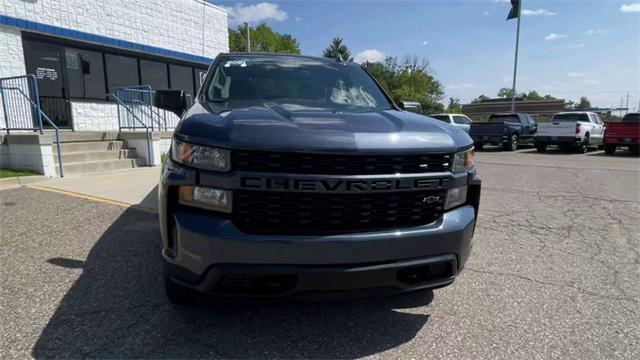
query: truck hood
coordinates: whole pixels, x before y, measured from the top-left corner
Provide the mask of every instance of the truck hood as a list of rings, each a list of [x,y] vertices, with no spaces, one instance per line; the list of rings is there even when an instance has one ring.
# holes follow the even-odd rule
[[[228,148],[279,151],[328,152],[454,152],[472,147],[473,141],[463,130],[428,117],[404,111],[392,110],[369,112],[295,111],[281,111],[266,107],[256,107],[237,109],[216,114],[206,105],[196,103],[184,116],[175,131],[175,136],[185,141],[200,144]]]

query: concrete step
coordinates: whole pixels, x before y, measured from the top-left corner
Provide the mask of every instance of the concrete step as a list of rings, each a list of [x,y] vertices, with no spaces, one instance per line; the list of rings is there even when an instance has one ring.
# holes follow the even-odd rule
[[[65,175],[102,171],[134,168],[144,164],[144,158],[136,158],[132,159],[119,159],[83,162],[68,163],[63,163]],[[56,166],[56,171],[59,176],[59,168]]]
[[[124,147],[124,141],[90,141],[88,142],[75,142],[61,143],[61,150],[63,154],[70,153],[100,151],[112,150],[114,151],[119,150]],[[57,154],[57,145],[55,144],[52,146],[54,154]]]
[[[61,131],[59,132],[62,143],[69,142],[78,142],[101,141],[111,141],[118,140],[119,133],[116,131],[104,131],[100,132],[84,131]],[[55,138],[53,131],[45,131],[49,133]]]
[[[137,158],[137,154],[135,149],[122,149],[118,150],[89,151],[85,152],[62,152],[62,161],[64,165],[79,162],[99,161],[104,160],[127,159]],[[57,151],[54,157],[54,161],[58,163]]]

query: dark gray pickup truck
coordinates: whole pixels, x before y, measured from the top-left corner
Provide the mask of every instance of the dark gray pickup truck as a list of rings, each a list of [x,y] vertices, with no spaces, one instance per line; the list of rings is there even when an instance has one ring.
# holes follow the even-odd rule
[[[159,191],[159,210],[167,296],[174,303],[188,303],[197,297],[266,299],[310,296],[317,293],[378,295],[445,286],[453,282],[469,256],[478,212],[481,185],[473,160],[473,143],[466,133],[428,117],[401,110],[360,65],[327,59],[277,54],[220,54],[214,61],[192,107],[188,108],[184,91],[157,90],[154,105],[182,116],[173,136],[170,155],[163,165]]]
[[[471,124],[469,134],[473,140],[476,148],[481,151],[485,144],[494,145],[502,145],[505,150],[511,151],[515,151],[522,142],[528,142],[533,141],[533,136],[537,129],[537,123],[530,115],[521,113],[505,113],[501,114],[494,114],[489,117],[488,122],[475,122]]]

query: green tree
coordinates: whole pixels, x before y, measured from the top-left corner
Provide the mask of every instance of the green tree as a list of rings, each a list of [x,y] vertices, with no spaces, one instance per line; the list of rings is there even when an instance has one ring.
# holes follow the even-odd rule
[[[530,93],[526,94],[526,100],[535,101],[544,100],[544,97],[537,92],[538,91],[533,90],[528,92]]]
[[[440,112],[444,111],[444,106],[439,102],[445,98],[441,83],[436,80],[431,74],[427,61],[423,59],[421,60],[414,56],[405,61],[400,65],[395,57],[387,57],[383,63],[364,63],[363,65],[379,82],[396,102],[403,101],[416,101],[420,103],[424,112],[429,113]]]
[[[334,37],[328,47],[324,49],[323,54],[324,57],[338,59],[340,58],[345,61],[353,61],[350,51],[344,43],[342,38],[338,37]]]
[[[585,96],[581,97],[578,103],[578,104],[575,105],[575,109],[578,110],[587,110],[591,108],[592,107],[590,102],[587,97],[583,97]]]
[[[479,103],[490,99],[491,98],[483,94],[478,97],[472,100],[471,103]]]
[[[296,54],[300,54],[300,50],[298,42],[291,34],[281,34],[276,32],[267,25],[263,23],[254,28],[249,28],[251,40],[251,52],[280,52]],[[247,52],[247,30],[245,26],[238,26],[237,30],[229,29],[229,45],[230,51],[237,52]]]
[[[509,88],[505,88],[503,87],[498,91],[497,96],[501,98],[508,98],[508,99],[512,98],[514,93],[513,89]]]
[[[460,99],[456,98],[451,98],[450,96],[448,105],[446,111],[449,113],[462,113],[462,107],[460,101]]]

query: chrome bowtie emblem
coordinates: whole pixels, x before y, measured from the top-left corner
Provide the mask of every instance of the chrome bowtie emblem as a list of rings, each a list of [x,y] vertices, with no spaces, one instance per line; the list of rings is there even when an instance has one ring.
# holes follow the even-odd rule
[[[422,199],[422,202],[428,204],[432,204],[437,202],[441,199],[440,198],[439,196],[427,196]]]

